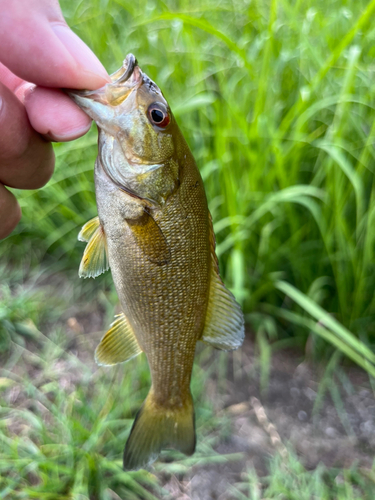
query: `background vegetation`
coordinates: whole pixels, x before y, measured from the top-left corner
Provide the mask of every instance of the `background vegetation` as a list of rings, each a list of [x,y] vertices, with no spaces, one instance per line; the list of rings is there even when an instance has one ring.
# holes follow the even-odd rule
[[[375,226],[374,143],[375,47],[375,0],[246,0],[200,1],[61,0],[62,9],[71,28],[92,48],[110,72],[117,70],[128,51],[135,54],[142,69],[161,87],[196,158],[205,183],[218,243],[217,250],[223,277],[244,308],[249,329],[257,340],[264,361],[267,357],[269,339],[276,346],[294,345],[307,346],[308,355],[331,356],[335,347],[374,376],[375,306]],[[36,192],[17,192],[24,216],[16,232],[0,244],[3,272],[0,296],[0,341],[7,360],[4,389],[15,382],[13,370],[30,341],[39,347],[37,382],[32,384],[23,373],[18,380],[29,398],[36,398],[50,414],[50,420],[42,417],[34,407],[22,413],[32,430],[26,446],[3,434],[4,454],[0,484],[0,498],[64,498],[64,491],[87,491],[87,469],[93,477],[115,477],[112,487],[123,498],[137,498],[141,493],[139,482],[152,482],[151,476],[123,474],[119,468],[120,447],[128,432],[132,413],[147,389],[147,367],[139,361],[140,385],[116,371],[96,384],[83,369],[70,401],[54,390],[57,376],[51,373],[51,360],[68,356],[61,329],[55,328],[52,339],[40,338],[39,325],[55,325],[63,310],[79,299],[83,303],[95,300],[109,323],[116,300],[109,276],[78,282],[77,270],[83,248],[75,239],[81,226],[96,213],[93,178],[97,134],[94,126],[88,135],[73,143],[55,145],[57,164],[55,176],[45,188]],[[110,409],[111,419],[103,419],[103,395],[118,377],[122,394],[131,394],[126,423]],[[63,486],[59,496],[48,496],[55,472]],[[122,429],[118,435],[112,431],[113,441],[105,439],[108,421]],[[61,459],[58,472],[51,471],[51,456]],[[62,294],[56,295],[60,272],[65,278]],[[89,498],[115,498],[106,493],[93,492]],[[32,433],[38,433],[39,445],[33,448]],[[38,487],[24,490],[25,484],[33,484],[33,476]],[[79,462],[81,475],[73,473]],[[83,402],[81,406],[73,405],[74,399]]]

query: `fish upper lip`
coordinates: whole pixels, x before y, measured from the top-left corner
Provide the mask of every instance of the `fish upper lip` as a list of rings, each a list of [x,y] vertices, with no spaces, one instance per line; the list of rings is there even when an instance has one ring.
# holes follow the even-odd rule
[[[138,65],[136,57],[131,53],[129,53],[124,60],[122,66],[116,71],[110,75],[111,82],[96,90],[86,90],[64,89],[67,94],[79,105],[79,104],[75,99],[76,96],[104,102],[108,91],[122,86],[126,87],[126,82],[130,79],[133,74],[134,70]]]

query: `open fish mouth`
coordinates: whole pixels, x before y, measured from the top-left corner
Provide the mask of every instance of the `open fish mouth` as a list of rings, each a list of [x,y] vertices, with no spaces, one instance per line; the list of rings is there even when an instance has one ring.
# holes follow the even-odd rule
[[[126,57],[121,68],[109,76],[114,84],[124,84],[132,75],[136,66],[138,66],[137,60],[133,54],[129,53]]]
[[[65,89],[66,92],[80,108],[84,110],[90,117],[96,121],[103,117],[103,111],[98,114],[99,108],[93,103],[98,103],[115,107],[122,103],[135,88],[139,87],[142,82],[143,75],[138,65],[137,60],[133,54],[129,53],[126,57],[121,67],[110,76],[111,82],[96,90],[77,90]]]

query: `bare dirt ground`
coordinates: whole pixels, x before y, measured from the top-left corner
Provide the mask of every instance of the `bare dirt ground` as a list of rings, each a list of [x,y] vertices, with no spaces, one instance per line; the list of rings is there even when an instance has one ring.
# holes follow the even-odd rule
[[[253,344],[248,336],[242,351],[243,368],[240,380],[230,380],[223,410],[230,419],[232,432],[220,441],[215,451],[224,454],[241,453],[242,457],[235,461],[207,466],[196,465],[187,476],[178,476],[159,473],[164,490],[168,490],[171,499],[184,500],[196,500],[207,499],[228,500],[234,498],[230,491],[232,485],[240,481],[245,471],[254,468],[260,476],[268,473],[268,458],[278,452],[284,458],[289,450],[293,450],[307,469],[313,469],[322,463],[329,467],[348,467],[355,462],[362,467],[372,467],[375,448],[375,399],[367,375],[355,366],[346,367],[344,381],[339,385],[333,385],[334,377],[327,381],[327,390],[321,399],[319,392],[322,388],[319,382],[322,374],[319,369],[303,360],[303,353],[292,350],[284,350],[274,354],[267,393],[260,393],[259,370],[250,369],[246,374],[246,368],[256,365]]]

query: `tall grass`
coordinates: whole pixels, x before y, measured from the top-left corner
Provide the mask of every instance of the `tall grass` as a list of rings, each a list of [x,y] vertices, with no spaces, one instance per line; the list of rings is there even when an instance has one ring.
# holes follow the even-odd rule
[[[199,1],[60,0],[68,23],[92,48],[110,72],[116,70],[127,53],[134,52],[143,70],[160,85],[194,154],[203,177],[215,226],[221,273],[243,306],[250,328],[256,332],[260,354],[262,390],[268,386],[271,350],[267,338],[303,345],[311,334],[326,341],[309,343],[319,349],[330,344],[375,376],[375,360],[371,347],[375,339],[375,260],[374,111],[375,0],[247,0]],[[47,186],[37,192],[17,192],[23,211],[23,220],[13,235],[0,244],[2,262],[0,290],[0,498],[101,498],[166,498],[152,475],[141,472],[125,473],[121,470],[121,453],[135,413],[145,396],[150,382],[144,356],[130,362],[126,370],[92,369],[91,361],[85,362],[85,351],[93,352],[91,335],[66,335],[64,312],[83,291],[86,298],[97,297],[92,308],[103,302],[108,325],[113,315],[115,295],[112,291],[109,300],[97,291],[112,283],[108,274],[95,281],[78,279],[77,270],[83,247],[76,239],[80,227],[96,213],[93,178],[97,136],[95,126],[87,136],[73,143],[56,145],[56,173]],[[271,462],[270,475],[262,479],[250,468],[233,487],[233,498],[334,498],[370,498],[374,479],[369,471],[369,486],[361,471],[330,472],[320,467],[310,475],[291,453],[283,465],[276,456]],[[238,454],[222,456],[215,453],[216,426],[229,433],[207,396],[214,371],[217,375],[217,393],[225,382],[227,366],[220,355],[207,367],[207,351],[199,353],[191,386],[197,403],[198,452],[192,457],[176,462],[155,464],[156,470],[183,476],[194,465],[238,459]],[[330,390],[335,406],[340,408],[340,395],[331,377],[342,357],[336,352],[328,365],[313,411],[318,414],[325,390]],[[45,289],[53,270],[71,277],[70,286],[57,294],[54,281]],[[36,286],[24,287],[24,274],[33,274]],[[47,324],[48,338],[36,328]]]
[[[86,0],[79,2],[61,0],[62,8],[69,24],[92,48],[110,72],[117,69],[127,52],[133,52],[144,70],[163,90],[196,158],[204,180],[217,236],[217,249],[224,278],[242,304],[253,329],[265,331],[270,335],[293,336],[304,342],[311,330],[332,342],[364,367],[374,364],[367,350],[353,344],[355,336],[366,342],[373,342],[375,334],[375,271],[374,256],[375,230],[374,141],[375,113],[373,103],[375,91],[374,65],[375,1],[295,0],[170,1]],[[75,242],[80,225],[96,214],[93,190],[93,167],[96,154],[96,133],[93,129],[87,136],[74,143],[56,145],[57,167],[55,176],[46,188],[34,193],[18,193],[24,213],[23,221],[16,233],[0,245],[5,253],[11,248],[16,257],[39,259],[44,255],[51,256],[65,272],[77,267],[82,247]],[[338,328],[329,328],[329,316]]]

